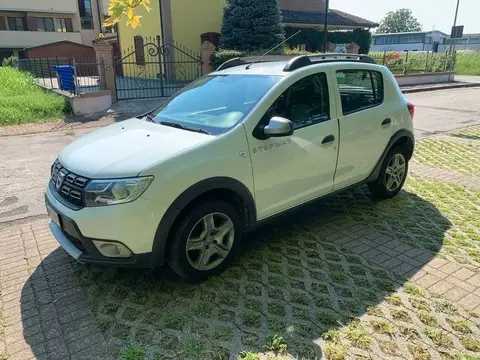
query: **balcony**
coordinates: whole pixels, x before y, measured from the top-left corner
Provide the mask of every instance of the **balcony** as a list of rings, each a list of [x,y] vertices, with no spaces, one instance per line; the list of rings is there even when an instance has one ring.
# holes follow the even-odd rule
[[[4,48],[28,48],[46,44],[65,40],[78,43],[82,43],[81,33],[77,32],[47,32],[25,31],[0,31],[1,47]]]
[[[77,0],[44,0],[40,1],[24,0],[0,0],[0,9],[6,11],[38,12],[51,13],[51,12],[60,13],[68,13],[73,14],[78,11]]]

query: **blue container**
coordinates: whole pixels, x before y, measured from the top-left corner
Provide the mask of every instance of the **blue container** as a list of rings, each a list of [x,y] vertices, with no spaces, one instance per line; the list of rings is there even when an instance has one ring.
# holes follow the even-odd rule
[[[59,80],[59,85],[61,90],[75,90],[74,69],[74,67],[69,65],[60,65],[56,66],[53,66],[52,69],[57,72],[57,76]]]

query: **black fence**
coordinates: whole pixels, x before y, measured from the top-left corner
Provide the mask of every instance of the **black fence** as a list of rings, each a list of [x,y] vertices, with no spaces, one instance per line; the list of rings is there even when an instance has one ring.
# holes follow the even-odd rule
[[[56,89],[75,94],[103,90],[105,89],[105,71],[104,64],[99,62],[95,59],[81,59],[81,60],[63,57],[53,57],[51,58],[36,58],[20,59],[18,65],[19,69],[30,73],[38,85],[48,89]]]
[[[402,75],[418,73],[429,73],[446,72],[450,71],[454,68],[455,58],[455,54],[446,53],[424,52],[410,51],[400,52],[392,51],[388,52],[386,51],[382,53],[370,53],[369,55],[376,60],[377,63],[387,67],[396,75]]]
[[[135,46],[124,50],[122,56],[115,59],[115,66],[117,99],[122,100],[144,98],[169,97],[189,83],[202,76],[202,62],[200,54],[195,52],[172,40],[167,42],[162,41],[160,36],[143,38],[137,35],[134,39]]]

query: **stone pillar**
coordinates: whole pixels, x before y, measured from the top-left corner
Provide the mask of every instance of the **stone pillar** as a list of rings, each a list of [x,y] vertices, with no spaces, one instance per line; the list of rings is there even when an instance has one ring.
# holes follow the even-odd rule
[[[104,88],[111,91],[112,103],[117,103],[116,93],[115,66],[113,52],[113,46],[104,40],[100,39],[93,42],[93,47],[96,54],[96,58],[98,65],[98,71],[99,75],[100,83]]]
[[[201,58],[202,62],[202,75],[205,75],[210,73],[214,71],[213,66],[211,59],[211,56],[215,53],[216,49],[214,45],[211,43],[207,41],[205,41],[200,47]]]
[[[354,54],[358,54],[359,52],[360,46],[357,44],[353,42],[351,43],[349,43],[346,48],[347,49],[347,53]]]

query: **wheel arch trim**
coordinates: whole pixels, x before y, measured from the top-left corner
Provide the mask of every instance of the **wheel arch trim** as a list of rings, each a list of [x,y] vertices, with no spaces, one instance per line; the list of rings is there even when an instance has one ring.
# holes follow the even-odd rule
[[[386,156],[396,143],[401,139],[406,137],[411,144],[411,152],[410,156],[407,160],[408,162],[413,154],[415,146],[415,140],[414,136],[412,132],[406,129],[400,129],[391,137],[383,153],[374,169],[370,175],[365,182],[372,182],[377,180],[379,176],[381,168]]]
[[[234,192],[242,201],[245,206],[246,213],[244,218],[245,222],[245,229],[247,230],[255,227],[257,220],[256,207],[253,195],[247,187],[242,183],[235,179],[227,177],[213,177],[201,181],[191,186],[181,193],[176,199],[168,208],[161,220],[157,228],[154,239],[152,251],[152,267],[162,266],[164,263],[166,248],[170,232],[176,220],[180,214],[191,202],[210,191],[219,190],[226,190]]]

